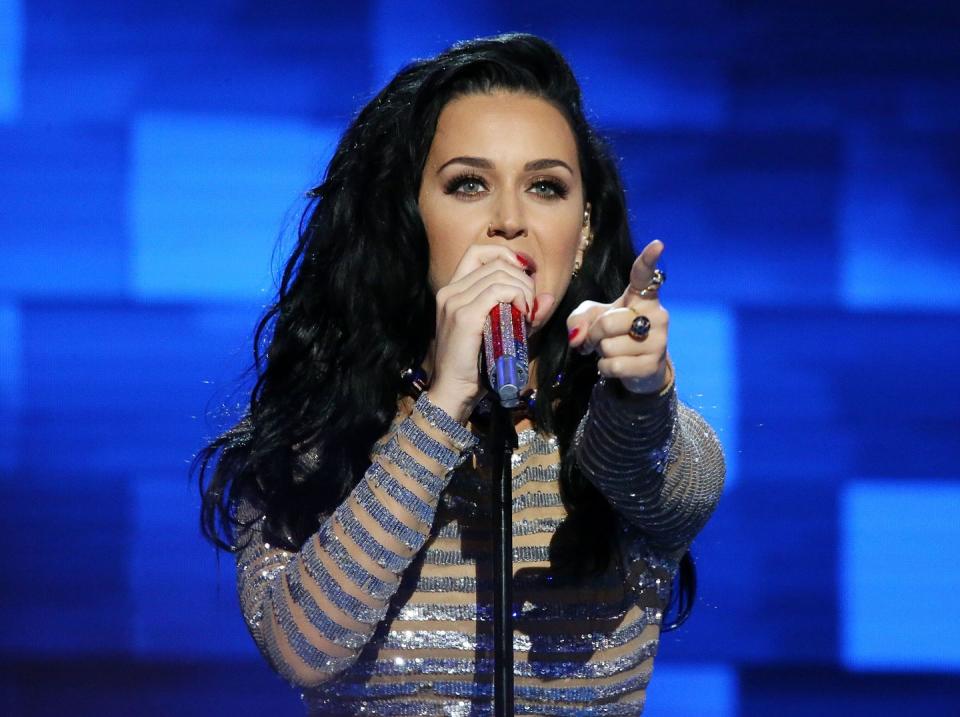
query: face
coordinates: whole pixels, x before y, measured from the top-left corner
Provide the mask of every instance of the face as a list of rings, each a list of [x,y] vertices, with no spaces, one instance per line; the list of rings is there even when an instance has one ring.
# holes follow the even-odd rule
[[[527,255],[534,260],[536,293],[549,292],[559,301],[568,287],[574,262],[583,243],[585,199],[574,136],[563,114],[547,101],[526,94],[501,92],[469,95],[452,100],[442,109],[423,173],[418,203],[426,230],[430,254],[430,281],[434,291],[448,284],[460,260],[473,243],[497,243]]]

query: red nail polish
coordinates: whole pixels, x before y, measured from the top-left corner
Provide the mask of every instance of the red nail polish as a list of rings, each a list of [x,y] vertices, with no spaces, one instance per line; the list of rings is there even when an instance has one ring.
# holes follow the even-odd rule
[[[576,327],[569,331],[568,338],[568,342],[572,342],[576,338],[580,331],[580,327]]]
[[[535,320],[538,310],[538,300],[539,299],[535,298],[533,304],[532,312],[531,314],[530,321],[532,324]]]
[[[528,268],[530,266],[530,262],[523,254],[515,253],[517,259],[521,264],[524,268]]]

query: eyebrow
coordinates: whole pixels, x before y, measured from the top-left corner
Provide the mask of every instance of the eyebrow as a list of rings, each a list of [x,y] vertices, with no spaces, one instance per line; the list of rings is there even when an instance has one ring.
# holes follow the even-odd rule
[[[450,159],[437,169],[437,173],[439,173],[448,166],[455,163],[463,164],[482,169],[494,169],[494,164],[489,160],[484,158],[465,156],[461,156]],[[557,159],[544,158],[531,161],[524,165],[524,171],[535,171],[547,169],[559,166],[563,167],[573,175],[574,171],[567,163]]]

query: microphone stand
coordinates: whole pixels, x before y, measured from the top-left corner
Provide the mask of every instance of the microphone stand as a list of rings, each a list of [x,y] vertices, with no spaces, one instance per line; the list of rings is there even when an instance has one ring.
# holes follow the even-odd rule
[[[514,669],[512,595],[513,566],[512,525],[512,456],[518,442],[510,409],[520,406],[520,391],[527,382],[528,368],[527,325],[517,308],[507,303],[501,303],[490,311],[483,330],[483,349],[478,360],[486,363],[486,372],[492,396],[490,435],[494,547],[493,567],[494,577],[493,623],[494,635],[494,674],[493,689],[495,717],[514,717]]]
[[[513,450],[519,446],[511,410],[503,406],[495,399],[492,403],[491,428],[491,474],[493,486],[494,526],[494,599],[493,603],[494,649],[494,717],[514,717],[514,672],[512,590],[512,460]]]

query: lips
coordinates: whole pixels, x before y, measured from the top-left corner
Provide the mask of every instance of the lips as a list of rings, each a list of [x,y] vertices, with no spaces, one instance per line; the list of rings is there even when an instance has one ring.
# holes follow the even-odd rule
[[[515,252],[518,259],[524,267],[524,272],[531,276],[537,271],[536,263],[531,256],[523,252]]]

